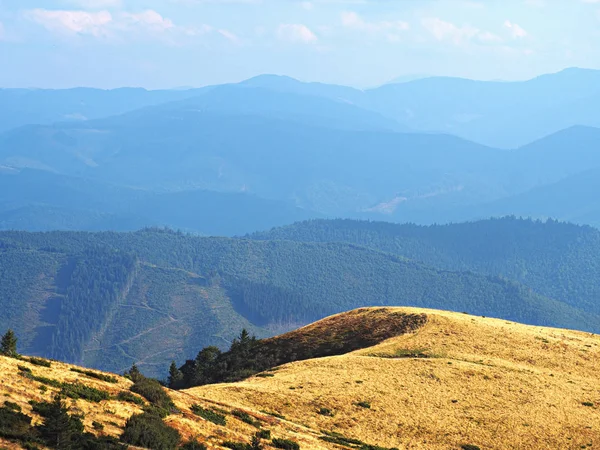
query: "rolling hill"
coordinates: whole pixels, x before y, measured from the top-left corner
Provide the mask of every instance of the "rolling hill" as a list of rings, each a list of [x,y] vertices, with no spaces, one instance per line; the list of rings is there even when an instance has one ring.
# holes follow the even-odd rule
[[[552,221],[543,222],[508,218],[438,226],[399,225],[390,223],[343,220],[326,221],[322,220],[310,221],[251,235],[254,239],[287,240],[306,242],[344,242],[367,247],[419,261],[442,270],[469,271],[485,275],[506,277],[524,284],[539,293],[593,313],[600,313],[600,287],[596,282],[600,273],[600,232],[593,228]]]
[[[210,345],[225,347],[243,327],[260,336],[272,335],[344,310],[365,306],[410,306],[442,308],[540,325],[560,326],[593,331],[600,331],[600,318],[592,312],[535,293],[528,287],[501,277],[433,268],[404,258],[346,243],[308,243],[217,238],[201,238],[164,230],[147,230],[133,233],[52,232],[48,233],[0,232],[0,296],[3,312],[0,328],[13,327],[21,337],[24,352],[83,364],[107,370],[122,371],[136,361],[148,373],[162,375],[168,361],[189,358],[195,348]]]
[[[204,90],[198,89],[180,91],[176,90],[149,91],[141,88],[125,88],[110,90],[87,88],[75,88],[71,89],[0,89],[0,132],[26,125],[35,124],[49,124],[57,122],[74,121],[81,121],[119,114],[147,106],[178,100],[199,95]]]
[[[194,439],[210,448],[239,448],[260,430],[263,445],[272,449],[293,441],[302,449],[383,449],[400,448],[433,449],[489,449],[590,448],[600,437],[596,419],[600,393],[598,386],[598,357],[600,341],[597,335],[560,329],[531,327],[507,321],[439,311],[409,308],[368,308],[337,315],[268,341],[274,347],[319,348],[323,345],[347,348],[333,357],[316,350],[312,359],[293,361],[239,382],[218,384],[177,391],[166,389],[160,397],[137,374],[133,379],[87,370],[62,363],[0,356],[1,394],[0,415],[14,417],[17,409],[27,416],[18,420],[41,422],[48,410],[43,407],[58,391],[70,398],[66,406],[72,416],[83,415],[83,426],[93,436],[111,436],[132,443],[132,416],[157,407],[166,393],[172,403],[163,422],[179,432],[175,438],[183,443]],[[20,428],[2,429],[1,445],[21,449],[26,436],[36,436],[37,429],[27,423]],[[365,342],[361,338],[376,330],[389,330],[377,339]],[[410,329],[395,327],[414,318],[421,319]],[[145,414],[157,428],[164,426]],[[174,442],[162,448],[174,449]]]
[[[168,227],[205,235],[237,235],[291,222],[319,216],[315,213],[301,209],[288,202],[263,199],[247,193],[218,192],[202,190],[189,190],[177,192],[157,192],[112,184],[79,177],[66,176],[40,170],[24,169],[0,173],[0,229],[15,229],[31,231],[67,230],[90,231],[112,230],[117,231],[132,231],[147,227]]]

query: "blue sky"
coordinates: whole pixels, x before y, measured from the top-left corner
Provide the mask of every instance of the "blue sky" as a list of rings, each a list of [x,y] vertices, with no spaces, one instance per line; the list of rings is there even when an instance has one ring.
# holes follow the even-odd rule
[[[320,81],[365,87],[379,84],[400,76],[413,74],[458,76],[480,79],[523,79],[573,66],[600,68],[600,0],[159,0],[0,0],[0,87],[52,87],[93,86],[97,87],[140,86],[151,88],[194,86],[236,81],[263,73],[285,74],[307,81]]]

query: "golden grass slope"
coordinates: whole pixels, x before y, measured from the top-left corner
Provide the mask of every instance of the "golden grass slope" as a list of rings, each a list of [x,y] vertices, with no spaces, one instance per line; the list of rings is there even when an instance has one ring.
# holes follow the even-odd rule
[[[580,332],[527,326],[501,320],[469,316],[464,314],[407,308],[378,310],[427,315],[427,323],[412,333],[392,338],[379,345],[344,355],[291,363],[280,368],[271,379],[255,377],[244,382],[200,387],[187,391],[191,395],[253,410],[277,411],[291,421],[314,431],[323,430],[333,431],[377,445],[410,449],[453,449],[465,444],[477,445],[482,449],[572,449],[600,447],[600,336]],[[318,445],[307,442],[305,448],[340,448],[322,442]],[[333,410],[333,417],[318,414],[321,407]],[[357,406],[359,402],[370,402],[371,409]]]
[[[504,321],[447,312],[409,308],[368,308],[334,316],[276,339],[289,346],[292,338],[306,345],[359,336],[366,329],[375,336],[395,336],[378,344],[343,355],[296,362],[284,365],[269,373],[274,376],[257,376],[243,382],[200,387],[179,392],[168,391],[180,412],[167,417],[166,422],[180,431],[185,439],[197,438],[212,448],[219,448],[224,441],[248,442],[256,428],[232,416],[231,412],[238,408],[250,414],[276,437],[297,440],[303,449],[342,449],[346,447],[322,440],[323,430],[377,445],[405,449],[460,449],[463,444],[473,444],[483,449],[575,449],[600,447],[600,336],[580,332],[527,326]],[[48,368],[0,356],[0,405],[6,401],[16,402],[31,416],[30,400],[50,400],[56,389],[19,375],[18,365],[29,367],[35,375],[68,382],[77,381],[115,394],[131,387],[131,381],[119,376],[116,384],[96,380],[70,370],[72,366],[55,362]],[[103,423],[105,433],[118,436],[128,417],[142,410],[138,405],[112,400],[93,403],[82,400],[68,400],[73,412],[84,413],[86,429],[93,432],[92,421]],[[219,426],[198,417],[190,409],[195,404],[221,410],[227,414],[227,426]],[[20,448],[17,444],[0,441],[0,448]]]

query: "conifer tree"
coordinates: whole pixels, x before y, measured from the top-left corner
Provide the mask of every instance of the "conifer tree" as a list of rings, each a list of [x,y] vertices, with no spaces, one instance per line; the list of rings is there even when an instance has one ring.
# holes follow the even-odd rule
[[[80,419],[69,415],[67,409],[58,393],[44,414],[44,422],[39,428],[40,433],[46,443],[52,447],[61,450],[69,450],[79,448],[77,440],[82,434],[84,429],[83,425]]]
[[[168,383],[168,387],[172,389],[176,389],[180,387],[182,383],[183,379],[183,374],[177,367],[176,362],[172,361],[169,371]]]
[[[18,356],[17,349],[17,339],[12,329],[9,329],[2,338],[0,345],[0,353],[5,356],[14,357]]]

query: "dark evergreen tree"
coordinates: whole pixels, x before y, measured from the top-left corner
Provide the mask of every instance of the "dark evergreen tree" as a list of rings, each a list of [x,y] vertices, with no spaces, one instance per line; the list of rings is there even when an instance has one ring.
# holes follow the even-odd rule
[[[47,409],[45,411],[43,424],[39,428],[40,433],[45,442],[51,447],[60,450],[68,450],[81,448],[78,440],[83,433],[84,427],[80,419],[69,415],[68,410],[63,402],[61,397],[57,394],[54,398],[53,402],[47,405]]]
[[[14,357],[18,356],[17,349],[17,339],[12,329],[9,329],[2,338],[0,346],[0,353],[5,356]]]
[[[176,363],[173,361],[169,369],[168,386],[169,388],[174,389],[181,387],[183,379],[183,374],[177,367]]]

